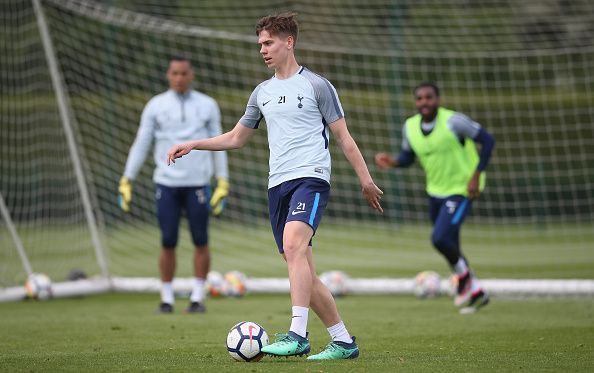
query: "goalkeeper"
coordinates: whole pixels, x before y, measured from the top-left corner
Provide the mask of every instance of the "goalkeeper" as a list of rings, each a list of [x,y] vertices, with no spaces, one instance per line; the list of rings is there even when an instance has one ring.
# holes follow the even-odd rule
[[[186,212],[193,242],[195,246],[193,266],[195,277],[189,305],[185,312],[194,313],[204,312],[204,282],[210,266],[210,256],[208,246],[208,234],[209,210],[215,217],[222,213],[229,190],[227,157],[225,152],[195,151],[180,161],[177,168],[168,167],[165,162],[167,151],[174,144],[192,139],[213,137],[221,134],[220,111],[216,100],[191,88],[194,74],[190,60],[183,57],[172,57],[169,62],[167,77],[170,89],[152,98],[144,108],[136,138],[131,148],[119,186],[119,205],[124,212],[130,212],[132,197],[132,183],[142,166],[153,141],[155,141],[154,158],[156,165],[153,176],[156,187],[155,194],[158,220],[161,232],[161,250],[159,260],[159,267],[162,284],[161,293],[161,301],[158,312],[163,313],[173,313],[174,299],[172,282],[176,266],[175,250],[178,239],[179,224],[182,210]],[[211,194],[210,183],[213,173],[216,177],[216,187]]]
[[[426,190],[430,198],[430,216],[434,226],[431,240],[436,249],[445,257],[458,279],[458,287],[454,303],[458,306],[467,306],[464,311],[473,311],[488,303],[488,296],[470,269],[468,262],[460,248],[459,238],[461,225],[470,210],[473,199],[477,198],[484,188],[485,176],[483,172],[486,168],[495,142],[493,137],[476,123],[465,115],[440,107],[439,87],[432,83],[421,83],[414,90],[417,109],[419,113],[407,119],[403,128],[402,150],[397,159],[387,153],[378,153],[375,157],[376,164],[381,168],[408,167],[418,158],[426,174]],[[476,151],[475,142],[481,144],[480,156]]]

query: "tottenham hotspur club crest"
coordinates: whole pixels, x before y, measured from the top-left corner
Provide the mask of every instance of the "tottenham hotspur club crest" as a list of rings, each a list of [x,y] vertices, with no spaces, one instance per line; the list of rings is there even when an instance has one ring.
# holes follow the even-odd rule
[[[303,107],[303,103],[302,105],[301,101],[304,97],[299,94],[298,94],[297,98],[299,101],[298,108],[302,108]]]
[[[456,209],[457,206],[457,202],[456,201],[448,200],[447,202],[446,200],[445,206],[446,206],[448,210],[448,214],[453,214]]]

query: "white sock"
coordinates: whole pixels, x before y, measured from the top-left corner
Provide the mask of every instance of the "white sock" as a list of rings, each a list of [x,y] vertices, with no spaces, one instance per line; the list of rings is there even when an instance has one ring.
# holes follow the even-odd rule
[[[460,257],[457,262],[454,266],[454,270],[457,275],[463,275],[468,271],[468,267],[466,261],[461,257]]]
[[[174,294],[172,284],[172,282],[162,282],[161,293],[161,300],[163,303],[167,303],[173,305],[174,303]]]
[[[196,277],[195,279],[194,277],[194,284],[190,299],[191,302],[202,302],[204,298],[204,291],[205,279]]]
[[[291,325],[289,330],[305,338],[307,333],[308,314],[309,308],[305,307],[297,306],[292,306],[292,318]]]
[[[353,341],[345,326],[343,322],[342,321],[337,324],[328,328],[327,329],[333,341],[338,341],[351,344]]]
[[[471,277],[471,285],[470,290],[471,294],[473,294],[480,290],[481,288],[480,284],[477,278],[473,275]]]

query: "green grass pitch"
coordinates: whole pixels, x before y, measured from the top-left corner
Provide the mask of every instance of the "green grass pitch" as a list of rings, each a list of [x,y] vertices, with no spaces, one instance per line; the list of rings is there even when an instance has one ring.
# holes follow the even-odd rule
[[[57,299],[47,302],[0,303],[0,372],[112,371],[247,372],[284,372],[505,371],[594,371],[594,303],[592,297],[584,298],[512,300],[497,298],[484,310],[474,315],[459,316],[448,297],[420,302],[412,296],[348,296],[338,300],[339,308],[348,328],[360,341],[361,358],[353,361],[311,362],[296,358],[284,359],[265,358],[259,363],[238,363],[231,360],[224,347],[228,329],[241,320],[260,322],[270,334],[286,331],[289,321],[290,300],[288,295],[249,295],[242,299],[213,299],[208,302],[209,312],[203,315],[185,315],[180,312],[186,305],[186,299],[178,299],[175,315],[153,315],[158,302],[158,295],[108,294],[74,299]],[[531,230],[524,227],[506,227],[506,236],[498,237],[498,227],[468,225],[463,247],[481,278],[594,278],[593,233],[589,226],[577,226],[571,230]],[[395,231],[374,227],[340,227],[326,224],[316,237],[314,247],[318,272],[333,269],[343,270],[353,277],[411,277],[421,270],[435,270],[446,276],[447,268],[443,260],[430,246],[428,226],[404,226]],[[252,277],[286,277],[286,266],[276,252],[269,227],[265,225],[243,226],[212,224],[213,269],[223,271],[238,269]],[[157,276],[158,231],[150,224],[140,236],[137,230],[122,228],[109,234],[110,264],[114,275]],[[43,241],[55,243],[51,247],[35,246],[34,266],[48,273],[54,281],[62,280],[73,262],[92,274],[97,265],[89,247],[84,258],[75,258],[64,233],[56,230]],[[190,277],[191,250],[186,228],[181,230],[177,275]],[[14,282],[24,281],[16,253],[0,251],[0,266]],[[318,319],[312,314],[309,327],[313,353],[328,343],[327,333]]]
[[[479,225],[465,224],[462,234],[462,248],[479,278],[542,279],[594,279],[594,257],[592,247],[594,240],[594,227],[591,223],[556,226],[539,229],[532,225]],[[384,277],[411,278],[423,270],[434,270],[447,277],[449,270],[445,261],[430,244],[431,227],[427,225],[402,225],[358,224],[323,224],[314,237],[314,254],[317,271],[342,270],[352,277]],[[210,248],[212,255],[212,269],[222,272],[240,270],[250,277],[287,277],[286,265],[279,255],[268,223],[260,222],[250,225],[213,221],[210,232]],[[48,274],[55,281],[63,281],[71,269],[80,269],[91,275],[99,274],[99,270],[89,236],[80,225],[67,227],[47,227],[39,231],[19,231],[26,239],[24,243],[34,270]],[[113,275],[128,277],[158,277],[157,259],[160,239],[157,225],[147,223],[106,229],[105,239],[110,270]],[[14,286],[24,283],[26,276],[8,232],[0,226],[0,246],[6,245],[7,250],[0,250],[0,287]],[[192,247],[186,223],[182,222],[177,252],[178,262],[176,277],[192,277]]]
[[[514,300],[496,299],[480,313],[459,316],[448,297],[422,301],[409,296],[352,296],[338,299],[338,305],[350,331],[359,338],[361,357],[353,361],[309,362],[302,358],[276,359],[268,357],[257,363],[233,362],[226,352],[225,339],[229,328],[239,321],[249,320],[261,323],[271,335],[288,328],[289,295],[249,295],[241,299],[213,299],[208,302],[208,313],[199,315],[186,315],[181,312],[187,301],[178,298],[174,315],[153,315],[158,301],[158,295],[108,294],[76,299],[57,299],[47,302],[28,301],[0,304],[0,372],[104,371],[249,372],[294,372],[493,371],[591,371],[594,367],[594,302],[590,299],[538,299]],[[319,320],[312,314],[309,327],[312,350],[316,352],[328,342],[328,335]]]

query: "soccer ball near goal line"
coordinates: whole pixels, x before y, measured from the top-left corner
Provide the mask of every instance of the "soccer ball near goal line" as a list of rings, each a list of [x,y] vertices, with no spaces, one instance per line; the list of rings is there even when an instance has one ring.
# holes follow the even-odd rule
[[[223,276],[220,272],[216,271],[210,271],[207,275],[205,284],[206,294],[212,297],[219,297],[223,295],[224,287],[224,280]]]
[[[258,323],[247,321],[243,321],[232,327],[227,336],[227,349],[231,357],[237,361],[246,362],[253,362],[258,361],[263,357],[263,353],[261,351],[262,347],[268,345],[269,341],[266,331]]]
[[[322,273],[319,277],[321,281],[330,291],[333,296],[337,297],[346,295],[348,291],[346,283],[348,279],[348,277],[343,271],[329,271]]]
[[[441,280],[439,274],[433,271],[422,271],[415,277],[414,284],[414,293],[418,298],[423,299],[430,298],[434,298],[440,295],[440,286]]]
[[[47,275],[40,273],[32,273],[28,278],[25,283],[25,292],[27,297],[31,299],[40,300],[49,300],[52,296],[52,284],[50,279]]]
[[[246,276],[242,272],[236,271],[229,271],[224,276],[224,281],[222,287],[222,293],[227,296],[234,297],[240,297],[246,294]]]

